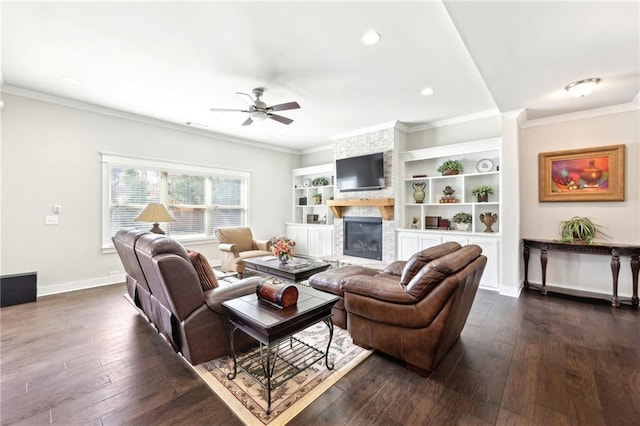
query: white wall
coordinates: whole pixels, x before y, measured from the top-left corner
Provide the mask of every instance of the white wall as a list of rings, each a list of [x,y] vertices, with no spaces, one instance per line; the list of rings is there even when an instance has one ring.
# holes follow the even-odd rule
[[[635,110],[553,123],[542,120],[524,125],[520,132],[519,160],[520,178],[520,202],[521,234],[524,238],[559,239],[559,223],[574,216],[588,216],[605,228],[605,232],[612,237],[605,241],[640,244],[640,111]],[[538,153],[611,145],[626,144],[625,191],[625,202],[538,202]],[[568,253],[550,253],[547,269],[547,284],[610,294],[612,285],[609,258],[603,256],[566,254]],[[621,265],[619,295],[631,295],[631,282],[628,258],[622,258]],[[539,251],[532,251],[529,272],[529,281],[541,283]]]
[[[284,232],[284,224],[290,216],[291,192],[281,189],[290,187],[291,169],[299,166],[299,155],[234,143],[191,132],[187,127],[183,132],[179,126],[159,126],[19,96],[3,93],[1,174],[2,192],[1,231],[2,257],[0,266],[2,274],[38,271],[38,295],[114,282],[109,271],[125,272],[116,253],[101,254],[101,151],[251,171],[250,209],[250,224],[257,238],[268,238]],[[44,216],[52,214],[53,204],[63,205],[59,226],[44,225]],[[215,243],[193,246],[214,261],[220,257]]]

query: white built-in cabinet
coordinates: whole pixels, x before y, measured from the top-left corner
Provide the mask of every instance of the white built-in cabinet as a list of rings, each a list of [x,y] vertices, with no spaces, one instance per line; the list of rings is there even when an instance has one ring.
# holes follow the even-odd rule
[[[501,241],[500,224],[502,220],[500,197],[501,175],[499,169],[501,158],[501,138],[488,139],[410,151],[400,154],[400,174],[399,194],[400,202],[396,204],[399,225],[396,231],[397,258],[405,260],[418,251],[444,242],[455,241],[463,245],[476,244],[480,246],[488,260],[481,282],[482,288],[499,289],[500,245]],[[471,214],[472,223],[468,231],[459,231],[451,229],[426,229],[428,223],[435,218],[449,219],[453,228],[453,216],[460,211]],[[459,160],[462,164],[465,170],[458,175],[444,176],[436,170],[445,160]],[[490,185],[494,193],[487,202],[478,202],[477,197],[471,193],[473,188],[480,185]],[[499,217],[491,227],[494,232],[485,232],[487,226],[481,222],[480,216],[495,215]],[[453,189],[457,203],[443,203],[444,191],[447,186]],[[416,186],[424,187],[425,197],[422,203],[416,202],[414,195]]]
[[[334,218],[331,210],[327,205],[327,201],[334,198],[334,167],[333,163],[323,165],[292,169],[293,193],[293,205],[292,222],[285,224],[285,232],[288,237],[293,239],[296,243],[295,251],[297,255],[303,255],[315,257],[319,257],[333,254],[333,224]],[[320,197],[314,196],[320,193]]]

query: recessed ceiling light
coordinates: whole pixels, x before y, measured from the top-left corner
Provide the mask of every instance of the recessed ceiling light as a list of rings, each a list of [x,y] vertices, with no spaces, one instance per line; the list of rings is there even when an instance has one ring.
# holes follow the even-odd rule
[[[60,77],[62,78],[61,79],[68,83],[79,85],[83,83],[79,80],[73,77],[65,75],[64,75]]]
[[[381,38],[381,34],[380,33],[373,30],[367,32],[362,36],[361,40],[363,44],[367,45],[371,45],[375,44],[379,42]]]
[[[582,97],[586,96],[591,93],[601,80],[600,78],[588,78],[590,79],[581,80],[570,84],[565,87],[565,90],[570,94],[575,97]]]
[[[422,95],[427,96],[431,95],[436,91],[433,88],[427,87],[421,91],[421,93]]]

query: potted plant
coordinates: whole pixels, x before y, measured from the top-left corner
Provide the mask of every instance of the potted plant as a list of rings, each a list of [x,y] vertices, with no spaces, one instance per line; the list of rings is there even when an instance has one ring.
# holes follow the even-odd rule
[[[595,224],[590,218],[575,216],[568,220],[561,222],[560,229],[561,241],[565,242],[581,244],[592,244],[594,238],[599,234],[606,236],[599,225]]]
[[[471,214],[464,212],[459,212],[454,215],[452,219],[455,225],[457,230],[463,231],[467,231],[472,221],[472,217]]]
[[[313,194],[312,196],[314,199],[315,204],[318,205],[322,203],[322,193],[318,193],[320,192]]]
[[[493,195],[493,190],[491,186],[485,185],[478,185],[472,189],[472,195],[476,195],[477,197],[477,201],[480,202],[486,202],[488,201],[488,197],[489,195]]]
[[[461,163],[457,160],[447,160],[442,164],[438,167],[437,171],[442,173],[442,175],[453,175],[457,174],[462,173],[464,169]]]
[[[325,177],[319,177],[314,179],[313,178],[312,185],[315,186],[324,186],[329,185],[329,182],[327,178]]]

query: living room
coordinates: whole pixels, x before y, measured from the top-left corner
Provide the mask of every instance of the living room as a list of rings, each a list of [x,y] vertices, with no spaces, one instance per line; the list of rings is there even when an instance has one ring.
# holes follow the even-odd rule
[[[604,227],[610,243],[640,244],[640,107],[637,61],[635,71],[620,78],[619,71],[603,67],[611,59],[603,54],[602,68],[585,68],[580,78],[599,77],[603,80],[591,96],[631,80],[632,93],[625,92],[623,102],[583,108],[589,97],[571,100],[582,103],[572,112],[537,116],[538,106],[523,104],[515,108],[478,109],[472,113],[406,126],[400,116],[366,125],[353,124],[342,132],[300,147],[272,144],[253,139],[219,133],[116,108],[58,94],[54,84],[50,92],[39,86],[29,86],[3,69],[1,122],[2,126],[2,190],[1,267],[2,275],[38,271],[38,297],[122,283],[125,272],[115,251],[104,246],[102,153],[244,171],[250,173],[249,214],[247,222],[257,237],[268,238],[284,233],[286,224],[292,220],[292,169],[335,162],[338,142],[355,135],[363,138],[389,128],[398,136],[392,155],[395,161],[403,152],[500,137],[501,145],[500,278],[497,294],[518,298],[524,285],[521,238],[558,239],[559,222],[577,215],[591,217]],[[539,202],[539,153],[615,145],[625,144],[624,200],[607,202]],[[549,262],[548,283],[607,295],[611,295],[611,270],[609,257],[585,255],[555,257]],[[214,265],[220,256],[216,240],[208,239],[185,244],[204,253]],[[631,275],[628,258],[621,258],[619,296],[628,299],[631,295]],[[202,108],[225,107],[236,91],[250,91],[254,81],[247,78],[244,87],[225,87],[230,97],[220,97],[220,103],[209,103]],[[541,282],[538,257],[534,252],[529,273],[531,282]],[[560,93],[575,77],[569,70],[553,87]],[[629,60],[637,59],[638,35],[632,34]],[[17,48],[3,31],[5,58]],[[318,112],[302,102],[300,110],[290,113],[300,123],[306,108]],[[461,34],[473,54],[473,28],[467,27],[471,34]],[[58,225],[45,225],[45,216],[58,215]],[[274,102],[285,102],[297,97],[294,90]],[[479,73],[488,77],[497,70],[479,67]],[[2,20],[14,19],[4,4]],[[244,117],[233,116],[233,126],[239,128]],[[531,71],[520,78],[525,83],[534,78]],[[500,64],[502,73],[509,72],[508,64]],[[407,228],[407,223],[393,223],[396,228]],[[51,210],[56,205],[62,206],[59,215]],[[614,48],[608,45],[595,52]],[[353,116],[365,115],[358,109]],[[397,203],[402,198],[394,192]],[[394,218],[402,217],[397,209]],[[562,52],[573,46],[563,46]]]

